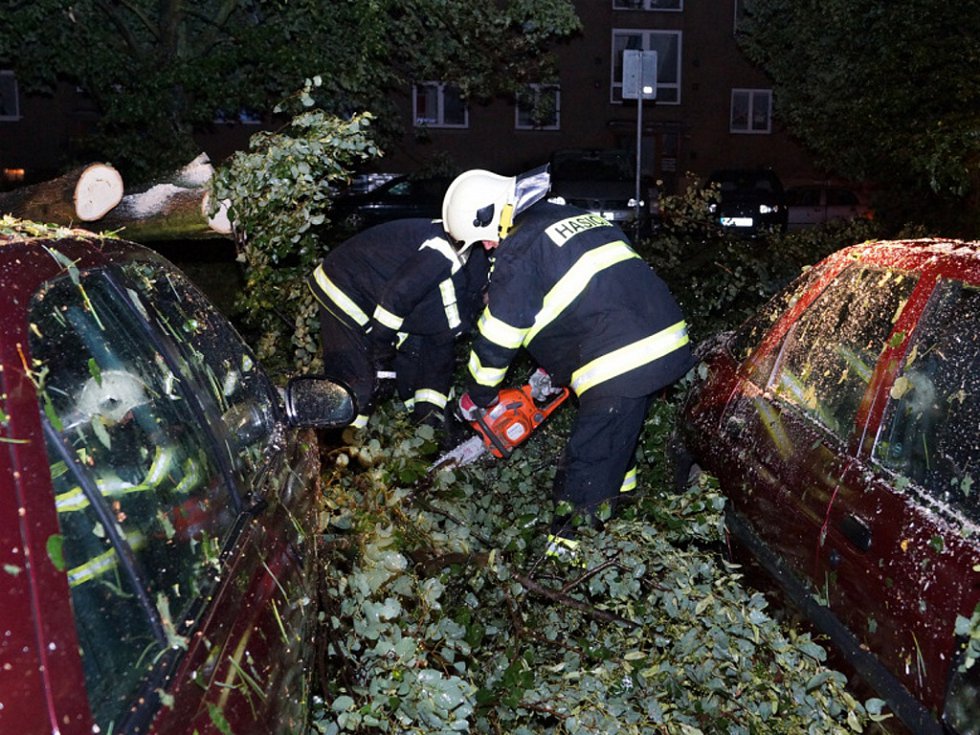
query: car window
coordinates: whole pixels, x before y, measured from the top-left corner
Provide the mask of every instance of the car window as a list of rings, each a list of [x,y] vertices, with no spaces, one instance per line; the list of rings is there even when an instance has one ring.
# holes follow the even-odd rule
[[[147,613],[138,582],[126,572],[118,547],[114,545],[106,530],[112,523],[104,508],[91,504],[82,489],[80,478],[67,462],[59,460],[59,440],[49,436],[47,444],[61,532],[61,558],[68,575],[77,636],[81,651],[86,688],[95,721],[105,728],[127,704],[146,674],[154,656],[162,649],[158,628]],[[132,544],[139,545],[138,538],[132,538]]]
[[[980,435],[976,429],[980,411],[980,329],[980,289],[945,280],[940,283],[921,319],[903,364],[890,392],[890,399],[873,454],[883,465],[925,488],[934,497],[980,523]]]
[[[62,548],[80,640],[86,683],[96,720],[105,728],[129,701],[143,673],[162,649],[179,644],[194,619],[193,606],[213,587],[218,556],[236,517],[226,475],[214,460],[214,442],[207,433],[190,384],[157,347],[136,310],[102,273],[72,273],[47,285],[31,302],[31,353],[37,367],[39,400],[47,420],[49,458],[62,537]]]
[[[793,307],[810,288],[820,271],[810,268],[773,297],[738,328],[729,344],[731,352],[739,363],[743,363],[754,356],[756,348],[785,311]],[[752,360],[748,374],[748,378],[762,389],[766,386],[774,366],[775,352],[770,352],[767,356]]]
[[[408,179],[404,179],[395,183],[387,189],[386,195],[396,197],[410,197],[413,192],[413,186],[412,181]]]
[[[780,351],[781,359],[771,379],[771,386],[778,396],[798,406],[840,438],[846,438],[852,430],[859,406],[879,356],[915,283],[915,278],[901,272],[866,268],[853,268],[839,275],[800,317],[789,331]]]
[[[709,179],[709,185],[714,184],[718,186],[722,192],[753,192],[762,193],[782,191],[782,185],[775,176],[766,172],[734,171],[713,175]]]
[[[126,266],[125,272],[135,286],[129,295],[135,305],[168,335],[179,356],[176,364],[183,379],[190,384],[226,452],[226,458],[236,473],[243,496],[255,490],[258,477],[269,458],[269,451],[276,438],[277,417],[274,412],[278,402],[276,390],[243,341],[226,319],[216,312],[204,296],[179,273],[143,262]]]
[[[812,188],[800,188],[796,189],[790,189],[787,193],[787,204],[790,206],[807,206],[812,207],[821,205],[820,189]]]
[[[551,172],[553,181],[597,181],[614,182],[631,181],[633,177],[633,167],[631,159],[627,154],[615,151],[601,151],[593,153],[563,154],[553,157],[551,164]]]
[[[837,188],[828,188],[826,192],[827,206],[855,206],[859,203],[856,194],[850,190]]]
[[[980,720],[980,667],[975,663],[967,669],[959,664],[954,667],[952,679],[945,702],[944,719],[952,728],[952,732],[959,733],[977,733],[977,724]]]

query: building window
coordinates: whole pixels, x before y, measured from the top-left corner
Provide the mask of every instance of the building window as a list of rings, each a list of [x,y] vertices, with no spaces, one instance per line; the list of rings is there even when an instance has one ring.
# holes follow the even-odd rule
[[[683,0],[613,0],[613,10],[637,10],[660,11],[683,11]]]
[[[623,99],[622,89],[623,75],[623,50],[657,51],[657,82],[656,98],[657,104],[680,104],[680,98],[682,33],[678,31],[664,31],[628,29],[614,29],[612,40],[612,70],[611,101],[620,103]]]
[[[457,87],[439,82],[415,83],[413,91],[413,118],[415,127],[452,127],[463,128],[468,127],[468,108]]]
[[[772,90],[748,89],[733,89],[731,100],[730,132],[735,133],[758,134],[767,134],[771,132]]]
[[[523,92],[518,94],[515,115],[515,128],[521,130],[560,130],[560,88],[554,85],[531,84]]]
[[[8,70],[0,70],[0,121],[15,121],[20,119],[19,104],[19,96],[16,78],[13,72]]]

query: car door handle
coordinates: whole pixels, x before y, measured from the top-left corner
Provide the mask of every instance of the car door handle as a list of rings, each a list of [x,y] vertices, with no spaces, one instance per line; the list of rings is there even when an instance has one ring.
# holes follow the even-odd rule
[[[840,524],[839,528],[849,543],[862,553],[866,552],[871,549],[872,536],[870,528],[861,520],[853,515],[848,514],[843,519]]]

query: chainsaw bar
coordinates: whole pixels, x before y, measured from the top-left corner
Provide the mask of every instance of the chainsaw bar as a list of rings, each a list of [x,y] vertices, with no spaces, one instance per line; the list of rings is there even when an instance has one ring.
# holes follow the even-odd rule
[[[481,436],[477,435],[464,441],[437,459],[429,468],[429,473],[442,469],[449,469],[453,467],[459,467],[471,464],[487,452],[487,447]]]

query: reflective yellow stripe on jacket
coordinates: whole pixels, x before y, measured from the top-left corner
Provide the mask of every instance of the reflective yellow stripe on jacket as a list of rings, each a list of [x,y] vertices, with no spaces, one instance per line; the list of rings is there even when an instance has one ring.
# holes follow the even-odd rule
[[[537,314],[533,325],[524,336],[524,345],[529,344],[537,334],[554,321],[585,289],[596,274],[618,263],[640,256],[623,241],[616,241],[586,252],[576,262],[544,297],[541,310]]]
[[[623,482],[620,488],[620,492],[623,493],[630,492],[636,489],[637,485],[637,469],[635,465],[629,469],[624,477]]]
[[[363,327],[368,324],[369,318],[352,299],[334,284],[324,271],[321,263],[314,271],[314,280],[323,293],[339,308],[359,325]]]
[[[376,321],[394,331],[400,330],[404,320],[403,318],[396,315],[379,305],[374,309],[373,317]]]
[[[439,285],[440,292],[449,329],[456,329],[461,323],[457,303],[457,297],[454,284],[451,277],[442,281]],[[425,241],[420,247],[420,251],[424,248],[431,248],[445,257],[450,264],[451,275],[455,275],[464,264],[459,255],[446,239],[435,237]]]
[[[461,323],[457,302],[457,297],[455,287],[451,279],[446,279],[439,284],[441,297],[448,325],[451,330],[458,328]]]
[[[468,369],[475,382],[480,385],[490,387],[494,387],[502,382],[509,367],[505,366],[501,368],[483,365],[475,351],[471,351],[468,365]]]
[[[492,315],[488,306],[483,312],[478,322],[479,333],[492,343],[511,350],[515,350],[523,344],[527,330],[514,327]]]
[[[650,336],[598,357],[572,373],[571,387],[580,396],[592,387],[660,358],[690,342],[686,324],[683,320]]]

